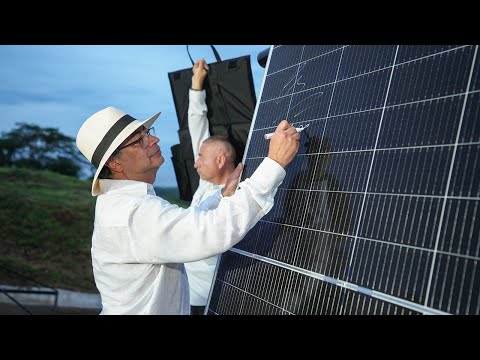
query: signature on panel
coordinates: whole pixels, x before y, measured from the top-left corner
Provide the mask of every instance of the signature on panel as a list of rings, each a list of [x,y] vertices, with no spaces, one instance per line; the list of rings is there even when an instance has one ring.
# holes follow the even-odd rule
[[[322,95],[323,95],[323,91],[319,91],[319,92],[313,94],[307,97],[301,101],[291,108],[291,111],[296,108],[300,105],[304,103],[306,101],[314,97],[318,97]],[[304,108],[300,112],[296,113],[295,112],[294,118],[301,114],[310,108],[316,105],[315,101],[314,103],[313,101],[311,105]]]
[[[282,100],[284,100],[286,95],[292,90],[293,90],[296,85],[301,87],[301,88],[305,87],[306,83],[304,82],[300,82],[301,78],[302,80],[303,75],[300,75],[301,70],[302,71],[306,64],[306,62],[302,62],[299,66],[298,70],[290,77],[283,87],[282,90],[277,99],[275,99],[275,103],[278,105]],[[277,120],[272,121],[272,126],[276,125]]]

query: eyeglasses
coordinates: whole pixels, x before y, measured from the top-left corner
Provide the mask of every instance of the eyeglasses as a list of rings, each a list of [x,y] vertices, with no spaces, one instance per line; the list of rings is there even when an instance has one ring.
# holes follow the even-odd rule
[[[121,151],[120,150],[125,148],[136,144],[139,143],[142,148],[143,149],[147,148],[149,144],[149,136],[151,135],[155,136],[155,131],[154,127],[152,127],[146,131],[140,138],[132,142],[117,149],[117,151]]]

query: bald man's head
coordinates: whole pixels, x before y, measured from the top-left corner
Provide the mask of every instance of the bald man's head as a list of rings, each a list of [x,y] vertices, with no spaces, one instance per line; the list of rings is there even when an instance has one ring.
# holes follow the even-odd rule
[[[203,180],[212,182],[217,185],[225,183],[229,175],[234,171],[235,167],[236,152],[233,146],[225,137],[217,136],[212,136],[204,141],[200,149],[199,156],[194,165],[199,175]]]

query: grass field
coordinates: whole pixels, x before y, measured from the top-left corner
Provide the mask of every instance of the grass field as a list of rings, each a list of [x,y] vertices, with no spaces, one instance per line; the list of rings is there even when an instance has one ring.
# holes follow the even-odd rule
[[[96,199],[90,195],[91,182],[46,171],[11,168],[0,168],[0,223],[3,235],[0,244],[0,284],[32,286],[35,285],[9,272],[1,271],[6,268],[25,275],[51,287],[86,292],[97,292],[93,278],[90,249],[95,203]],[[176,188],[156,188],[157,195],[186,208],[189,204],[178,200],[178,192]]]

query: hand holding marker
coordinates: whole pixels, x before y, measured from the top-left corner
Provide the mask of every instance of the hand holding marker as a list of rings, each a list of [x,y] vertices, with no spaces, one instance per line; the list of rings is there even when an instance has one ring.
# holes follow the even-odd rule
[[[302,131],[307,128],[310,124],[306,124],[308,125],[296,128],[296,131],[300,133]],[[269,134],[265,134],[264,137],[267,141],[268,140],[272,137],[274,133],[267,133]]]

